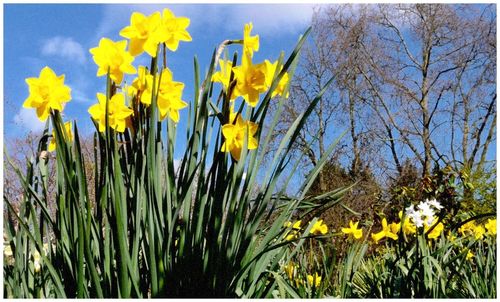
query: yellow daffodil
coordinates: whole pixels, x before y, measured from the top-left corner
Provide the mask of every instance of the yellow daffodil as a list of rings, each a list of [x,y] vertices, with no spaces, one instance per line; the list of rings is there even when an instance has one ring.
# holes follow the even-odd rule
[[[73,135],[71,126],[71,122],[68,122],[64,123],[64,126],[66,134],[66,139],[69,141],[73,141]],[[52,134],[52,138],[50,142],[48,147],[48,151],[52,152],[53,151],[56,149],[56,142],[55,135],[55,131],[53,131]]]
[[[481,225],[478,225],[474,228],[473,233],[474,231],[474,236],[476,240],[482,239],[484,235],[486,232],[485,228]]]
[[[190,19],[185,17],[177,17],[168,9],[164,9],[163,14],[161,20],[161,25],[155,33],[158,41],[164,43],[168,49],[172,51],[176,51],[178,47],[180,41],[192,41],[192,38],[186,29],[190,23]]]
[[[41,270],[41,258],[40,253],[36,250],[33,255],[33,259],[34,269],[36,273],[40,272]]]
[[[232,97],[242,96],[251,107],[256,107],[259,100],[260,93],[267,91],[266,82],[266,63],[260,63],[253,66],[251,58],[249,55],[243,55],[242,66],[233,67],[233,70],[237,83]]]
[[[171,71],[167,68],[162,71],[161,78],[159,85],[159,90],[157,99],[160,116],[161,120],[165,119],[168,115],[170,119],[177,123],[179,122],[179,110],[185,108],[188,104],[181,99],[182,94],[184,86],[184,84],[180,82],[173,81],[173,76]],[[150,79],[152,80],[152,75]]]
[[[373,240],[377,243],[382,239],[386,237],[393,239],[393,240],[397,240],[398,238],[397,234],[393,233],[388,225],[387,221],[384,217],[382,220],[382,231],[378,232],[380,233],[372,234],[371,236]]]
[[[452,243],[455,243],[455,241],[457,237],[450,231],[448,231],[447,239]]]
[[[292,262],[289,262],[288,264],[284,266],[284,270],[286,274],[289,278],[291,280],[293,280],[295,275],[296,275],[296,270],[297,266]]]
[[[138,92],[136,88],[130,85],[126,85],[123,90],[127,97],[130,99],[137,95]]]
[[[310,230],[310,233],[314,235],[318,235],[322,234],[323,235],[327,234],[328,230],[328,226],[325,223],[324,224],[322,219],[316,221]]]
[[[123,40],[123,41],[114,42],[107,38],[102,38],[99,43],[100,46],[90,49],[90,52],[93,56],[94,61],[98,66],[97,76],[102,76],[106,75],[109,69],[111,79],[117,84],[121,84],[124,73],[131,74],[135,74],[136,70],[132,65],[134,58],[130,53],[126,51],[127,41]]]
[[[313,274],[315,275],[309,275],[308,273],[307,278],[309,286],[316,288],[318,288],[320,286],[322,277],[321,277],[317,272]]]
[[[222,133],[225,139],[225,140],[222,146],[221,151],[226,152],[230,152],[232,156],[235,160],[239,160],[244,143],[248,136],[247,148],[250,150],[258,148],[258,141],[254,136],[258,129],[258,125],[252,122],[243,120],[239,114],[236,119],[236,123],[232,124],[227,124],[222,126]]]
[[[353,221],[349,221],[349,228],[342,228],[341,231],[347,235],[352,234],[355,239],[361,239],[363,235],[362,234],[362,229],[358,229],[357,227],[359,223],[359,222],[352,223],[354,222]]]
[[[487,230],[487,233],[490,235],[495,236],[496,234],[496,224],[497,226],[496,218],[494,219],[488,219],[487,223],[484,225]]]
[[[415,234],[416,232],[416,226],[411,222],[410,217],[406,216],[402,224],[404,234],[407,235]],[[398,215],[401,220],[402,218],[403,212],[401,211],[399,211]],[[401,221],[400,224],[401,226]]]
[[[37,116],[40,121],[46,121],[51,109],[63,111],[64,105],[67,102],[71,99],[71,89],[67,86],[64,85],[65,76],[63,75],[57,76],[52,69],[46,66],[40,71],[39,78],[27,78],[26,82],[29,88],[29,95],[23,104],[24,108],[35,108]]]
[[[298,238],[298,231],[300,231],[301,227],[301,220],[299,220],[293,223],[289,221],[287,222],[286,222],[284,226],[287,228],[292,228],[292,231],[285,234],[285,240],[289,241]]]
[[[230,112],[229,119],[228,123],[230,124],[234,124],[236,120],[238,113],[239,112],[235,112],[234,106],[235,108],[235,104],[236,103],[232,102],[230,108]]]
[[[232,65],[232,61],[226,60],[219,60],[220,70],[212,75],[212,81],[215,82],[221,83],[226,91],[227,92],[230,83],[229,82],[231,73]],[[234,97],[234,92],[233,95]]]
[[[289,221],[285,222],[284,226],[287,228],[291,228],[290,227],[295,230],[300,230],[301,228],[301,220],[297,220],[299,221],[295,221],[292,225],[292,222]]]
[[[428,239],[438,239],[440,235],[444,229],[444,226],[442,222],[439,222],[427,236],[428,236]],[[437,219],[435,219],[431,225],[427,226],[427,224],[424,225],[424,231],[427,232],[437,221]]]
[[[472,220],[462,225],[458,230],[461,234],[463,236],[472,235],[476,226],[474,220]]]
[[[133,88],[136,93],[140,93],[145,91],[148,87],[148,81],[147,83],[149,73],[146,67],[142,66],[139,66],[138,69],[137,77],[133,80],[132,85],[129,87],[133,87]],[[150,104],[151,102],[151,98],[145,98],[144,101],[141,97],[141,102],[146,104]]]
[[[126,118],[133,114],[133,110],[127,107],[124,102],[124,95],[120,93],[112,96],[113,97],[109,100],[108,111],[108,122],[110,127],[119,132],[124,132],[126,127]],[[106,108],[106,96],[101,93],[97,93],[98,103],[91,106],[88,111],[91,115],[93,119],[97,121],[99,125],[99,131],[103,132],[107,129],[105,128]]]
[[[245,24],[244,28],[243,49],[243,55],[247,54],[251,57],[253,56],[253,52],[259,50],[259,35],[251,36],[250,35],[253,28],[253,24],[251,22],[246,24]]]
[[[156,33],[161,24],[161,16],[159,12],[156,12],[146,17],[142,14],[138,12],[133,12],[130,19],[130,25],[124,28],[120,32],[120,36],[130,39],[129,51],[132,56],[136,56],[141,54],[144,51],[153,57],[156,57],[157,49],[159,42]]]
[[[289,92],[287,91],[285,95],[285,90],[287,86],[289,81],[289,77],[288,73],[284,73],[277,86],[274,90],[271,95],[271,97],[275,97],[277,95],[283,96],[286,98],[290,97],[289,96]],[[275,75],[276,74],[276,77],[281,70],[277,72],[276,72],[278,61],[273,62],[272,64],[269,60],[265,60],[266,70],[266,82],[267,90],[271,85]]]
[[[10,245],[7,245],[5,246],[4,247],[3,253],[4,251],[4,257],[12,257],[13,255],[13,253]]]
[[[401,226],[401,224],[400,223],[392,222],[389,226],[390,231],[395,234],[398,234],[400,230]]]
[[[472,260],[474,256],[474,255],[470,249],[467,250],[466,260],[472,261]]]

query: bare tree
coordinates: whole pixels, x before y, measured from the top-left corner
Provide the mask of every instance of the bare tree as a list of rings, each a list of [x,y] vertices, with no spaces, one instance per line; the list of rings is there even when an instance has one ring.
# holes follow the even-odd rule
[[[494,5],[403,4],[392,5],[332,5],[316,11],[313,20],[313,37],[304,51],[291,91],[291,97],[285,108],[281,125],[284,130],[332,76],[335,80],[329,90],[320,101],[312,117],[302,133],[297,149],[306,152],[305,165],[314,164],[324,154],[325,146],[343,129],[348,133],[335,152],[333,160],[348,168],[353,176],[368,168],[378,173],[380,179],[401,175],[407,162],[413,163],[423,176],[429,176],[434,166],[451,166],[455,171],[480,172],[494,159],[491,148],[495,140],[496,126],[496,16]],[[323,172],[319,176],[321,192],[327,189]],[[315,144],[308,144],[313,139]]]

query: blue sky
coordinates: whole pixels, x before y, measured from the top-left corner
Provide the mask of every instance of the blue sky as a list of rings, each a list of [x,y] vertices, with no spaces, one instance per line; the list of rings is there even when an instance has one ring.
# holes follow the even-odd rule
[[[253,56],[256,63],[265,59],[276,60],[283,49],[288,56],[299,37],[307,29],[313,10],[313,6],[304,4],[272,4],[268,5],[254,4],[223,5],[219,4],[132,5],[48,4],[4,4],[4,130],[4,140],[24,135],[29,131],[42,131],[44,124],[38,121],[33,109],[23,109],[22,104],[28,95],[28,89],[25,79],[29,77],[38,77],[40,70],[45,66],[51,67],[58,75],[65,74],[66,79],[65,83],[72,88],[72,99],[64,109],[65,119],[76,119],[82,133],[89,134],[94,130],[87,112],[88,107],[96,102],[96,92],[105,92],[105,79],[96,77],[97,68],[88,50],[98,45],[99,39],[105,37],[115,40],[122,40],[118,33],[121,29],[129,24],[131,12],[136,11],[147,14],[167,8],[171,9],[177,16],[186,16],[192,20],[188,29],[193,39],[192,43],[182,42],[176,53],[168,52],[167,64],[174,74],[174,80],[185,83],[183,99],[189,102],[193,99],[193,56],[198,55],[202,74],[206,69],[213,49],[225,39],[241,39],[243,34],[243,25],[248,22],[253,22],[254,26],[253,34],[260,34],[260,51]],[[135,66],[149,64],[149,59],[145,53],[134,61]],[[179,126],[179,132],[184,127],[183,122],[187,115],[184,109]],[[240,52],[240,47],[235,45],[228,49],[230,54],[236,51]],[[129,83],[133,76],[125,78]]]

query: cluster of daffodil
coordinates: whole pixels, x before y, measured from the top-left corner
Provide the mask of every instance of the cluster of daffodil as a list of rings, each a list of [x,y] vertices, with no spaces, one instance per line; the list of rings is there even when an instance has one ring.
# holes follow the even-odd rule
[[[98,103],[89,108],[89,112],[94,120],[99,123],[99,132],[105,132],[106,110],[106,101],[108,101],[108,125],[118,132],[124,132],[127,126],[131,124],[130,120],[136,111],[124,102],[127,98],[146,107],[150,106],[155,95],[159,112],[159,119],[163,120],[168,117],[175,122],[179,122],[179,110],[187,107],[187,103],[182,100],[182,94],[184,87],[183,83],[174,81],[172,72],[167,66],[158,74],[154,71],[149,70],[143,66],[139,66],[137,71],[132,64],[135,58],[145,52],[153,58],[157,57],[160,45],[164,45],[171,51],[176,51],[180,41],[191,41],[191,36],[186,30],[190,22],[188,18],[175,16],[170,10],[164,9],[162,14],[156,12],[148,16],[135,12],[131,15],[130,24],[119,32],[121,36],[130,40],[128,48],[126,40],[115,42],[107,38],[102,38],[98,46],[89,50],[98,66],[97,76],[109,75],[114,84],[120,87],[124,74],[138,74],[129,87],[124,86],[121,93],[116,93],[108,100],[105,94],[97,94]]]
[[[132,64],[136,56],[140,55],[144,51],[153,57],[157,56],[159,45],[163,44],[171,51],[177,50],[179,41],[191,41],[191,37],[186,29],[190,22],[188,18],[175,16],[170,10],[165,9],[162,14],[156,12],[147,17],[140,13],[134,12],[131,17],[131,25],[126,27],[119,34],[131,40],[127,51],[127,41],[125,40],[115,42],[107,38],[101,38],[98,46],[89,50],[98,66],[97,76],[104,76],[108,74],[114,85],[119,89],[125,74],[134,74],[138,71]],[[144,66],[139,66],[139,74],[132,84],[126,91],[128,97],[135,97],[146,106],[151,104],[154,86],[158,90],[157,101],[161,121],[168,116],[175,122],[179,122],[179,110],[188,105],[180,98],[185,84],[173,81],[172,73],[167,67],[162,71],[160,76],[152,75]],[[58,76],[50,67],[44,67],[41,71],[39,77],[26,79],[29,89],[29,95],[22,106],[26,108],[34,108],[40,121],[46,121],[52,110],[63,112],[65,104],[71,100],[71,89],[64,84],[65,75]],[[98,124],[100,133],[105,131],[106,113],[106,102],[108,102],[108,125],[117,132],[124,132],[135,110],[125,103],[126,98],[123,91],[118,93],[113,92],[108,101],[106,95],[101,93],[97,94],[98,103],[89,107],[89,113]],[[66,141],[72,141],[71,122],[65,123]],[[54,134],[49,146],[49,152],[56,149]]]
[[[443,208],[435,199],[432,200],[425,200],[424,202],[420,202],[417,206],[417,210],[415,210],[414,205],[411,205],[405,209],[405,216],[404,221],[402,211],[399,212],[400,223],[392,222],[390,225],[384,217],[382,220],[382,229],[380,232],[370,235],[376,244],[383,238],[389,238],[397,241],[400,230],[407,236],[416,234],[418,229],[422,229],[426,233],[429,240],[437,240],[440,236],[444,229],[444,224],[437,219],[435,211]]]
[[[253,108],[257,106],[261,94],[269,90],[275,75],[281,70],[281,65],[278,70],[278,62],[271,63],[269,60],[256,64],[252,62],[254,52],[259,51],[259,35],[251,36],[252,22],[244,25],[244,36],[242,41],[243,47],[241,65],[234,67],[232,61],[219,59],[220,70],[212,75],[212,81],[221,83],[225,94],[231,102],[230,111],[230,117],[228,123],[222,126],[222,133],[225,140],[221,149],[224,152],[230,152],[234,159],[239,160],[246,139],[248,140],[247,145],[248,150],[256,149],[258,145],[258,140],[254,137],[258,129],[258,125],[250,121],[244,120],[241,115],[234,112],[235,101],[238,97],[242,97],[247,105]],[[288,92],[285,92],[289,79],[288,73],[285,73],[272,93],[272,97],[279,95],[284,97],[288,97]]]
[[[299,238],[300,234],[300,231],[305,229],[301,227],[302,221],[298,220],[294,222],[293,223],[289,221],[284,224],[284,227],[288,229],[287,230],[284,237],[287,241],[293,240]],[[315,222],[310,229],[309,232],[312,235],[326,235],[328,232],[328,226],[324,223],[322,219],[320,219]]]
[[[289,279],[296,287],[305,286],[304,279],[300,274],[298,265],[291,261],[283,266],[283,270]],[[322,277],[316,271],[312,274],[307,274],[305,279],[307,280],[307,284],[309,288],[313,288],[317,289],[321,285]]]
[[[383,218],[381,223],[382,225],[382,230],[377,233],[371,234],[371,237],[375,243],[377,243],[384,238],[389,238],[394,240],[398,240],[398,234],[403,226],[403,231],[406,235],[415,234],[416,232],[415,226],[411,222],[407,216],[404,221],[397,222],[388,223],[386,218]],[[358,240],[363,238],[363,229],[358,228],[359,221],[354,223],[351,219],[349,222],[349,227],[342,228],[341,232],[348,236]],[[398,217],[402,218],[402,212],[400,212]]]
[[[382,230],[376,233],[371,234],[371,239],[377,244],[381,239],[388,238],[394,240],[398,240],[398,235],[402,228],[402,232],[407,236],[416,234],[418,228],[423,228],[423,231],[427,233],[428,230],[432,229],[427,235],[428,240],[429,239],[437,240],[443,231],[444,230],[444,226],[442,222],[438,223],[438,219],[435,214],[435,210],[439,210],[443,208],[438,201],[434,200],[427,200],[418,204],[416,211],[413,205],[406,208],[404,221],[402,210],[398,213],[400,220],[399,222],[393,222],[389,224],[386,218],[383,218],[381,222]],[[358,227],[359,222],[354,222],[351,220],[348,227],[341,229],[342,233],[351,236],[355,239],[362,239],[363,235],[363,230]]]
[[[415,235],[419,229],[423,230],[429,240],[438,240],[445,229],[444,223],[438,221],[435,213],[443,208],[441,204],[434,199],[421,201],[417,206],[411,205],[405,209],[405,216],[404,221],[388,223],[385,217],[382,220],[382,230],[377,233],[371,234],[371,238],[376,244],[381,240],[385,238],[389,238],[396,241],[402,228],[405,236]],[[461,226],[458,231],[462,239],[484,240],[488,237],[492,238],[496,238],[496,218],[492,219],[488,219],[484,224],[478,224],[473,220],[466,223]],[[357,240],[363,238],[363,230],[358,227],[359,222],[353,222],[351,219],[349,226],[341,229],[342,233]],[[457,237],[450,229],[447,233],[446,239],[451,242],[462,247],[461,252],[465,253],[465,260],[472,261],[475,255],[471,249],[458,242]],[[403,213],[401,210],[398,217],[402,219]]]
[[[485,223],[481,224],[477,224],[474,220],[469,221],[461,226],[458,230],[459,237],[455,236],[451,231],[448,232],[447,239],[460,249],[461,253],[466,254],[465,259],[472,262],[475,256],[470,244],[471,241],[477,242],[482,241],[487,241],[491,237],[494,241],[496,238],[496,226],[497,222],[495,217],[494,219],[488,219]]]
[[[477,240],[481,240],[487,236],[496,237],[496,218],[494,219],[488,219],[486,223],[482,224],[478,224],[473,220],[466,223],[461,226],[457,231],[464,237],[472,237]]]

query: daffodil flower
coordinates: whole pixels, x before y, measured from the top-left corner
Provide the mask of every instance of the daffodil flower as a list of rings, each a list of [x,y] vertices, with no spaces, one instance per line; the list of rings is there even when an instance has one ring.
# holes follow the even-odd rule
[[[178,123],[179,121],[179,110],[185,108],[188,104],[181,99],[182,92],[184,87],[184,83],[173,81],[173,76],[171,71],[167,68],[162,71],[161,77],[161,81],[159,83],[159,90],[157,99],[160,116],[161,121],[167,117],[167,116],[175,122]]]
[[[286,222],[284,226],[287,228],[292,228],[292,231],[285,234],[285,240],[289,241],[298,238],[298,233],[301,229],[301,220],[298,220],[292,224],[290,221]]]
[[[39,252],[37,251],[35,251],[33,255],[33,262],[35,273],[37,273],[41,271],[41,257]]]
[[[187,42],[192,41],[192,38],[186,29],[190,23],[190,19],[185,17],[176,17],[173,12],[168,9],[164,9],[163,14],[161,20],[161,25],[155,33],[156,39],[160,42],[164,43],[168,49],[172,51],[176,51],[178,47],[180,41],[185,41]]]
[[[477,225],[473,230],[475,239],[477,240],[482,239],[484,235],[486,232],[485,228],[481,225]]]
[[[427,236],[428,236],[428,239],[438,239],[440,235],[444,229],[444,226],[442,222],[439,222],[432,230]],[[424,230],[426,233],[437,221],[437,219],[436,219],[429,225],[425,225]]]
[[[117,94],[113,95],[109,101],[108,108],[108,120],[109,126],[118,132],[124,132],[126,127],[126,118],[133,114],[133,110],[127,107],[124,102],[124,96],[121,92]],[[88,111],[91,115],[93,119],[97,121],[99,125],[99,131],[104,133],[106,129],[105,125],[106,115],[106,96],[101,93],[97,93],[98,103],[91,106]]]
[[[277,95],[283,96],[288,99],[289,94],[288,90],[285,94],[285,91],[289,81],[289,76],[287,72],[285,72],[274,90],[271,95],[271,97],[275,97]],[[281,70],[281,67],[277,74],[276,70],[277,70],[278,61],[273,62],[272,64],[269,60],[265,60],[266,70],[266,85],[268,90],[272,84],[275,74],[276,73],[276,75],[276,77]]]
[[[328,230],[328,226],[325,223],[324,224],[322,219],[316,221],[310,230],[310,233],[314,235],[318,235],[322,234],[323,235],[327,234]]]
[[[227,91],[229,87],[229,82],[231,73],[232,65],[232,61],[226,60],[219,60],[220,71],[217,72],[212,75],[212,81],[215,82],[221,83],[223,86],[225,91]]]
[[[243,119],[239,114],[234,124],[226,124],[222,126],[222,133],[225,139],[225,140],[222,146],[221,151],[226,152],[230,152],[232,156],[235,160],[239,160],[244,143],[246,138],[248,138],[247,148],[250,150],[258,148],[258,141],[254,136],[258,129],[258,125],[252,122],[243,120]]]
[[[464,224],[458,229],[459,233],[461,233],[462,236],[466,236],[469,235],[474,234],[474,230],[476,226],[474,220],[472,220]]]
[[[5,258],[12,257],[13,255],[13,253],[10,245],[5,245],[4,248],[3,253],[4,251],[4,256]]]
[[[153,77],[144,66],[138,66],[138,76],[134,80],[131,87],[136,91],[138,99],[142,103],[146,105],[150,105],[151,103],[153,91]],[[158,88],[158,77],[157,79],[157,83],[156,87]]]
[[[488,219],[487,223],[485,225],[486,230],[487,228],[487,233],[490,235],[495,236],[496,234],[496,227],[497,221],[496,223],[496,218],[494,219]]]
[[[403,229],[403,233],[406,235],[415,234],[416,232],[416,226],[410,221],[410,217],[406,216],[404,220],[405,221],[399,222],[401,228],[401,225]],[[403,215],[402,211],[399,211],[398,215],[401,220]]]
[[[474,257],[474,253],[471,253],[473,252],[469,249],[468,248],[466,256],[466,260],[471,261],[472,261],[472,260]]]
[[[29,88],[29,95],[23,104],[24,108],[35,108],[37,116],[40,121],[46,121],[51,109],[57,110],[63,112],[64,104],[71,99],[71,89],[67,86],[64,85],[65,76],[63,75],[57,76],[53,70],[46,66],[41,70],[38,78],[27,78],[26,82]]]
[[[297,266],[292,262],[289,262],[288,264],[284,266],[284,270],[286,274],[289,278],[289,279],[293,281],[296,274],[296,270]]]
[[[123,41],[114,42],[107,38],[102,38],[99,43],[98,47],[90,49],[90,52],[93,56],[94,61],[98,66],[97,76],[103,76],[107,74],[109,68],[110,77],[116,84],[120,84],[122,81],[124,73],[131,74],[136,74],[136,68],[130,64],[134,61],[134,57],[130,53],[126,51],[127,41],[123,40]]]
[[[377,243],[382,239],[386,237],[390,238],[394,240],[397,240],[398,238],[397,234],[393,233],[391,229],[388,225],[386,218],[383,218],[382,221],[382,229],[380,232],[371,235],[372,239]]]
[[[253,56],[253,52],[259,50],[259,35],[251,36],[250,35],[253,28],[253,24],[251,22],[246,24],[245,23],[244,30],[243,47],[243,51],[244,55],[247,54],[251,57]]]
[[[260,93],[267,91],[266,82],[266,77],[267,71],[265,62],[254,65],[249,55],[244,55],[243,57],[241,66],[233,67],[233,71],[237,80],[237,83],[232,97],[242,96],[249,106],[256,107],[259,100]]]
[[[153,57],[156,57],[157,50],[159,42],[155,33],[161,25],[161,16],[159,12],[156,12],[146,17],[142,14],[138,12],[133,12],[130,19],[130,25],[124,28],[120,32],[120,36],[130,39],[129,53],[133,56],[139,55],[144,51]]]
[[[71,122],[67,121],[69,122],[64,123],[64,128],[66,133],[66,137],[68,141],[73,141],[73,135],[72,131]],[[52,138],[50,142],[48,147],[48,151],[52,152],[53,151],[56,149],[56,142],[55,135],[55,131],[53,131],[52,134]]]
[[[320,286],[322,277],[321,277],[317,272],[313,274],[315,275],[309,275],[308,273],[307,278],[309,286],[316,288],[317,288]]]
[[[348,235],[352,234],[352,235],[355,239],[359,239],[362,238],[362,229],[357,229],[359,222],[360,221],[353,223],[352,219],[350,222],[349,220],[349,228],[342,228],[341,230],[344,234]]]

